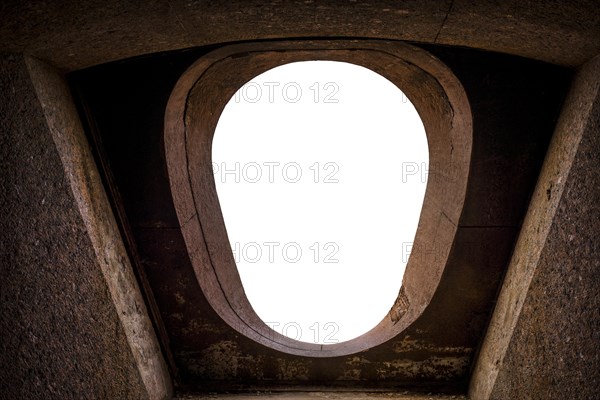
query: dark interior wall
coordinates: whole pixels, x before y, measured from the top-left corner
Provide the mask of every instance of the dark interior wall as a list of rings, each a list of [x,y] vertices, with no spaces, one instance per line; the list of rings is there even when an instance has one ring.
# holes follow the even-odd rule
[[[5,399],[142,399],[148,396],[99,265],[43,111],[24,58],[20,56],[2,56],[0,60],[0,192],[2,215],[0,221],[0,398]],[[61,99],[55,98],[57,108],[61,106]]]
[[[199,49],[155,55],[100,66],[72,74],[70,80],[90,118],[89,132],[108,174],[114,178],[113,193],[115,206],[124,208],[124,223],[131,229],[130,241],[147,276],[169,339],[182,386],[232,385],[287,384],[335,384],[355,387],[447,384],[455,388],[464,387],[488,318],[541,165],[571,73],[566,69],[516,57],[449,47],[423,46],[450,66],[465,87],[473,111],[474,135],[472,170],[465,208],[447,270],[452,285],[439,291],[436,304],[425,318],[407,331],[404,337],[375,349],[368,355],[322,360],[303,359],[263,349],[251,341],[238,335],[222,322],[205,300],[194,276],[179,229],[170,194],[162,145],[163,113],[171,90],[183,70],[209,49]],[[399,359],[412,364],[417,371],[411,374],[398,366]]]

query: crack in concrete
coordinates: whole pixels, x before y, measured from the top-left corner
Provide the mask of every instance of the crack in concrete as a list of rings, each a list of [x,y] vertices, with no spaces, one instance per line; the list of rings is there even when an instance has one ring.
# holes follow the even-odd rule
[[[441,31],[445,25],[449,15],[451,12],[453,8],[454,4],[454,0],[452,0],[450,5],[443,20],[437,33],[434,39],[433,43],[437,43],[438,42],[438,38],[441,32]]]

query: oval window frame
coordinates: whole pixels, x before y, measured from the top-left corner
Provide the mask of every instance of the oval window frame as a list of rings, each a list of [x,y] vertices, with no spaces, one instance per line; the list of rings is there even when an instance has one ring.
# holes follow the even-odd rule
[[[456,234],[458,221],[463,209],[469,172],[472,143],[472,118],[467,96],[459,81],[445,64],[424,50],[401,42],[336,40],[330,41],[308,41],[249,43],[225,46],[200,58],[180,78],[172,91],[165,112],[164,146],[171,191],[181,229],[196,277],[207,301],[227,324],[241,334],[271,348],[290,354],[312,357],[334,357],[360,352],[385,342],[400,334],[422,314],[433,297],[441,279]],[[274,331],[256,315],[245,295],[228,239],[217,195],[212,169],[212,140],[218,120],[226,104],[241,86],[263,72],[286,63],[314,60],[342,61],[366,67],[388,79],[407,95],[417,110],[423,122],[429,145],[429,177],[415,239],[398,296],[386,318],[368,332],[352,340],[334,344],[318,344],[296,341]]]

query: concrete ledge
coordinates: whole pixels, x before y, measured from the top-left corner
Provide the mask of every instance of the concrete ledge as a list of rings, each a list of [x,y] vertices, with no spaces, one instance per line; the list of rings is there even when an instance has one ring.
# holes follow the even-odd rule
[[[467,398],[461,395],[443,395],[421,394],[395,393],[379,393],[357,392],[304,392],[274,393],[259,393],[252,394],[226,394],[184,395],[180,397],[176,397],[176,400],[194,400],[217,399],[243,400],[260,399],[299,400],[338,399],[361,400],[381,399],[396,400],[466,400]]]
[[[506,368],[504,363],[509,347],[514,340],[517,324],[522,317],[523,305],[531,298],[530,287],[537,270],[542,267],[548,269],[543,259],[543,253],[558,251],[548,246],[551,229],[562,224],[571,224],[558,214],[560,207],[564,207],[564,193],[567,183],[581,178],[569,175],[576,162],[576,156],[580,150],[580,143],[585,135],[598,135],[594,125],[594,108],[598,101],[600,82],[600,57],[597,57],[581,68],[573,82],[570,92],[566,100],[551,143],[516,246],[515,250],[472,376],[469,392],[470,398],[476,400],[492,398],[499,372]],[[552,305],[542,304],[543,309],[534,310],[535,313],[548,313],[553,320],[560,312],[560,304],[551,299],[556,295],[548,287],[543,289],[543,296],[547,298]],[[598,188],[593,188],[593,180],[588,180],[588,187],[579,194],[587,202],[591,201]],[[540,359],[544,355],[534,352],[535,345],[530,344],[531,357]],[[532,326],[528,336],[535,336],[541,326]],[[570,260],[563,257],[551,262],[565,265]],[[583,212],[573,208],[569,210],[574,216],[567,216],[567,220],[573,220],[577,212]],[[583,233],[587,229],[594,230],[594,226],[580,229]],[[516,374],[525,373],[521,365]],[[590,281],[587,285],[597,285],[597,282]],[[586,246],[592,244],[583,242],[579,246]],[[564,351],[561,347],[552,351]],[[581,259],[580,263],[592,262]],[[577,343],[585,348],[586,343]],[[550,377],[539,377],[542,381]],[[587,197],[590,190],[593,196]],[[568,398],[556,393],[558,397]],[[558,286],[567,285],[566,281]],[[564,243],[557,246],[568,246]],[[578,366],[572,366],[576,371]]]
[[[24,52],[49,61],[54,65],[70,71],[125,58],[169,50],[249,40],[327,37],[383,39],[454,45],[508,53],[569,66],[577,66],[592,58],[600,49],[600,14],[595,0],[583,0],[558,2],[524,1],[517,4],[510,2],[452,0],[391,2],[382,0],[346,2],[267,2],[255,0],[233,1],[171,1],[146,3],[141,8],[138,4],[114,0],[85,0],[80,7],[57,1],[40,1],[4,0],[0,9],[2,16],[0,27],[0,51]]]
[[[66,175],[95,253],[97,262],[102,272],[140,374],[148,393],[148,399],[169,399],[172,394],[171,381],[140,291],[138,286],[108,200],[67,85],[62,76],[54,69],[41,61],[27,57],[26,62],[29,73]]]

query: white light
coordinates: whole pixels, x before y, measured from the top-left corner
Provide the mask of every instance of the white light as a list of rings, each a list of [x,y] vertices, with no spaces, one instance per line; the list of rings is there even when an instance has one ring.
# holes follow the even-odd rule
[[[429,154],[423,125],[414,107],[401,91],[389,81],[371,70],[348,63],[325,61],[289,63],[263,73],[241,88],[225,107],[216,128],[212,152],[216,186],[228,234],[245,292],[257,315],[277,332],[305,342],[330,343],[346,341],[369,331],[384,318],[398,295],[408,255],[416,231],[425,192]]]

